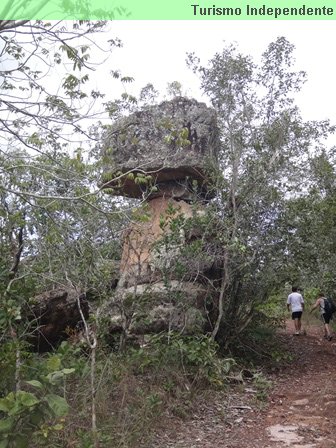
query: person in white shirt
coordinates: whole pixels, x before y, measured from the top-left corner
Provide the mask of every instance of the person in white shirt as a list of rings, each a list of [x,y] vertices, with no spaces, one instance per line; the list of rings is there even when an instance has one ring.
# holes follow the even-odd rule
[[[297,292],[298,288],[293,286],[292,289],[292,293],[288,295],[287,302],[287,309],[292,312],[292,318],[294,322],[295,331],[295,335],[299,335],[300,334],[301,326],[301,319],[304,308],[304,300],[301,294]]]

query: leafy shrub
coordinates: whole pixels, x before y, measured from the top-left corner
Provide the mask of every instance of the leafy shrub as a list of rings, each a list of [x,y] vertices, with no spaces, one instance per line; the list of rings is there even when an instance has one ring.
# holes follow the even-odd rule
[[[0,448],[24,448],[29,446],[31,436],[36,435],[41,435],[47,439],[50,431],[63,429],[63,425],[60,420],[55,422],[55,420],[59,419],[67,414],[69,408],[65,398],[52,392],[53,387],[60,385],[65,376],[73,372],[73,369],[63,369],[61,370],[52,371],[45,376],[40,376],[40,380],[29,380],[25,381],[25,386],[34,390],[34,393],[26,391],[20,390],[16,392],[11,392],[5,397],[0,400],[0,410],[4,417],[0,422],[0,432],[2,439],[0,443]]]
[[[20,344],[12,342],[1,348],[0,355],[0,362],[5,368],[6,380],[9,387],[3,387],[0,403],[0,448],[23,448],[31,445],[32,440],[37,447],[38,439],[43,444],[49,440],[53,433],[61,431],[64,426],[64,418],[68,412],[69,405],[65,397],[66,393],[66,377],[75,372],[75,368],[66,368],[61,354],[53,353],[44,355],[40,355],[29,352],[25,343]],[[15,366],[15,356],[19,353],[20,364]],[[13,350],[11,355],[10,348]]]
[[[217,343],[210,338],[204,335],[196,336],[183,336],[178,333],[166,334],[168,333],[162,333],[158,335],[152,336],[145,346],[138,350],[131,351],[130,355],[132,359],[136,364],[139,371],[142,372],[149,369],[153,370],[173,367],[183,371],[187,377],[193,381],[198,380],[202,380],[213,385],[224,385],[226,377],[236,362],[232,358],[222,359],[218,357],[218,348]]]

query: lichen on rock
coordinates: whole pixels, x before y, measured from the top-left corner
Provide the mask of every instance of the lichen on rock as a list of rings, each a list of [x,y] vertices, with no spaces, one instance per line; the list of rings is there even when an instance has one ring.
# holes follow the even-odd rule
[[[178,97],[173,100],[164,102],[137,112],[116,122],[105,135],[103,154],[104,162],[104,172],[102,182],[105,188],[111,188],[115,193],[130,197],[141,198],[146,190],[153,195],[161,195],[160,191],[169,194],[168,190],[181,188],[196,182],[200,186],[207,185],[207,171],[212,164],[216,163],[219,146],[219,134],[214,110],[195,100],[182,97]]]

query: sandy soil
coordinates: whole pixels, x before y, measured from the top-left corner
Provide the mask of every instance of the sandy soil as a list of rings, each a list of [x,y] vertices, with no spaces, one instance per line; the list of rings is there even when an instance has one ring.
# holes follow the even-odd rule
[[[273,385],[265,400],[257,399],[258,391],[252,383],[246,382],[233,390],[228,397],[224,392],[214,393],[210,399],[202,400],[192,414],[183,419],[167,415],[164,427],[168,428],[157,434],[148,448],[211,448],[215,447],[224,448],[336,448],[336,337],[330,342],[323,339],[320,324],[306,326],[306,334],[293,336],[292,322],[288,322],[285,330],[279,336],[284,340],[293,356],[291,364],[268,376]]]

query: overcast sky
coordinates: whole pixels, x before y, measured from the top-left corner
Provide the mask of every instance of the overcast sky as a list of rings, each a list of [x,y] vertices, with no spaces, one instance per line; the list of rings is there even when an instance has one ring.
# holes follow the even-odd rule
[[[297,64],[296,68],[307,72],[308,80],[297,100],[302,112],[304,119],[320,119],[329,118],[336,123],[335,105],[336,101],[335,73],[336,61],[334,53],[334,42],[336,42],[336,25],[334,21],[210,21],[116,21],[111,24],[113,34],[122,39],[124,46],[121,50],[116,50],[109,62],[114,68],[119,67],[124,74],[133,76],[136,81],[134,85],[135,92],[150,81],[158,90],[164,91],[168,82],[180,81],[188,95],[201,100],[197,77],[186,67],[185,60],[186,52],[195,51],[205,64],[216,51],[220,51],[224,42],[236,42],[241,51],[251,55],[257,60],[268,45],[279,36],[284,36],[296,46],[295,56]]]
[[[96,88],[107,93],[110,100],[120,96],[120,81],[113,83],[109,74],[110,70],[120,69],[123,75],[134,76],[135,82],[127,87],[131,93],[137,95],[141,87],[151,82],[159,92],[166,92],[167,82],[178,81],[182,83],[184,93],[199,100],[207,101],[200,92],[198,78],[187,67],[185,61],[187,52],[195,52],[204,64],[218,51],[223,48],[223,43],[235,42],[242,53],[249,54],[257,62],[268,44],[280,36],[285,36],[295,47],[296,69],[306,71],[309,79],[296,99],[305,120],[315,120],[330,119],[332,123],[336,123],[336,60],[334,52],[334,44],[336,40],[336,21],[290,21],[279,21],[273,20],[261,21],[225,20],[219,21],[114,21],[108,26],[112,29],[103,38],[119,37],[123,42],[123,48],[115,50],[105,63],[97,66],[93,78],[96,82]],[[336,146],[336,135],[327,142]],[[60,78],[65,74],[60,73]]]

